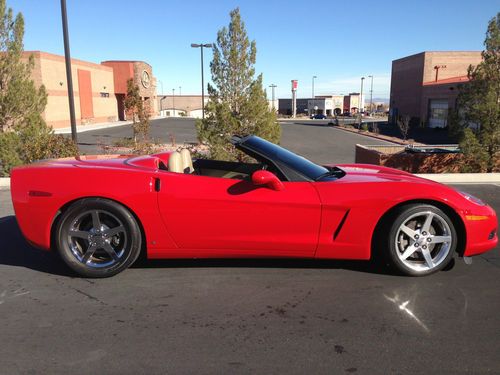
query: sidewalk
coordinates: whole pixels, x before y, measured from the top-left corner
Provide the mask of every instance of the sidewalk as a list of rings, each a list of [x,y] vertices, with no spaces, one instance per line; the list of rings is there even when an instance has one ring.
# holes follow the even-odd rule
[[[81,133],[94,130],[111,128],[116,127],[128,125],[132,124],[132,121],[113,121],[115,122],[96,123],[85,125],[77,125],[77,133]],[[71,127],[62,128],[54,129],[55,134],[71,134]],[[155,116],[149,120],[155,120],[159,119],[166,118],[165,116]]]

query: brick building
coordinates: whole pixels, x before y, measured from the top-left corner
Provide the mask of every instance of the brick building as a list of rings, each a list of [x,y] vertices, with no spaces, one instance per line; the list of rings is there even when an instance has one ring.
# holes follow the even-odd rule
[[[101,63],[101,65],[112,68],[114,77],[114,91],[116,100],[118,119],[123,120],[127,119],[124,106],[124,102],[127,91],[127,81],[132,78],[134,82],[139,88],[139,94],[153,115],[158,113],[158,107],[156,91],[156,78],[153,77],[152,68],[149,64],[141,61],[112,61],[105,61]]]
[[[77,125],[82,125],[115,121],[124,119],[123,102],[126,92],[126,80],[132,77],[140,88],[140,93],[144,100],[151,100],[151,110],[153,114],[157,114],[156,95],[156,81],[152,74],[151,66],[143,62],[111,61],[99,64],[76,59],[72,59],[72,77],[74,94],[75,112]],[[22,58],[27,60],[31,54],[34,59],[34,68],[32,72],[32,78],[37,86],[44,85],[48,95],[47,105],[42,115],[47,124],[56,129],[70,127],[70,120],[68,100],[68,89],[66,77],[65,57],[41,51],[25,51]]]
[[[468,82],[467,71],[470,65],[474,66],[480,63],[482,59],[480,51],[463,51],[431,52],[427,51],[392,61],[390,101],[390,116],[393,121],[399,116],[410,115],[415,123],[422,123],[430,127],[447,127],[448,110],[455,107],[459,86]]]

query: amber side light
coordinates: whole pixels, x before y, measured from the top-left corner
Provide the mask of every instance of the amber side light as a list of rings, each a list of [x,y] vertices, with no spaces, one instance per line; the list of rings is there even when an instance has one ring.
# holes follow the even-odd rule
[[[466,215],[466,219],[470,221],[477,221],[488,220],[489,218],[489,216],[481,215]]]

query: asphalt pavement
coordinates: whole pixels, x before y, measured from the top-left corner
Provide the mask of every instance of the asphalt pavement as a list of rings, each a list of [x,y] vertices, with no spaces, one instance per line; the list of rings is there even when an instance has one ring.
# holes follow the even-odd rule
[[[194,374],[283,374],[500,374],[500,256],[498,248],[475,258],[469,267],[459,260],[448,270],[427,277],[417,278],[394,276],[364,261],[264,260],[144,260],[113,278],[97,280],[79,278],[70,273],[56,255],[34,249],[25,242],[17,226],[8,189],[0,192],[0,374]],[[350,159],[348,143],[361,141],[360,136],[316,124],[283,124],[283,145],[317,161]],[[484,199],[500,214],[500,186],[491,184],[455,186]],[[192,133],[184,132],[183,122],[169,128],[180,141],[192,141]],[[193,234],[197,224],[193,221]]]

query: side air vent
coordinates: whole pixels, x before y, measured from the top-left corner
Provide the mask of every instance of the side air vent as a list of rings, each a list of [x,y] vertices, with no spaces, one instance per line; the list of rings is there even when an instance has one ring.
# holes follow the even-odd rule
[[[350,210],[351,209],[347,210],[343,217],[334,233],[333,238],[333,240],[337,240],[336,239],[340,232],[345,222],[350,211]]]

